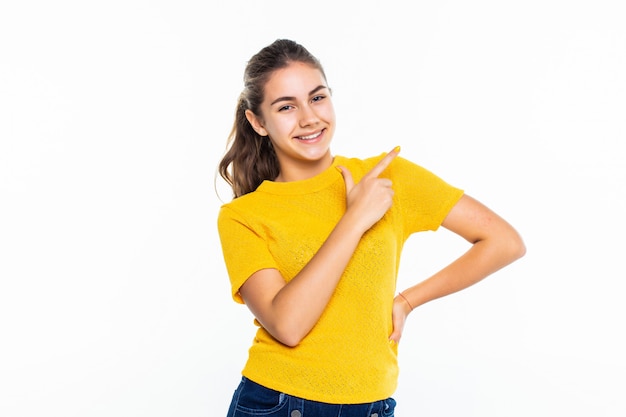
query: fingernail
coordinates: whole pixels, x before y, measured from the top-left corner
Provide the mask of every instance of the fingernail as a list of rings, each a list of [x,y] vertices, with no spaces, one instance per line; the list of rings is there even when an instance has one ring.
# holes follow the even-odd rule
[[[400,152],[401,148],[400,146],[397,146],[392,150],[397,153]]]

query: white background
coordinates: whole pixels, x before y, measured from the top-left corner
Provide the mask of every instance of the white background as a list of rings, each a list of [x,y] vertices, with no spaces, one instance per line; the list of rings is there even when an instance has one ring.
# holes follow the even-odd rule
[[[403,156],[423,165],[499,212],[521,232],[529,249],[525,258],[469,289],[415,310],[400,346],[401,376],[397,393],[397,416],[626,416],[626,342],[624,338],[624,249],[626,102],[626,15],[619,0],[439,1],[435,2],[359,1],[276,2],[272,1],[4,1],[0,9],[0,416],[30,416],[105,417],[224,416],[255,329],[247,309],[231,301],[215,224],[219,201],[214,189],[214,173],[229,133],[245,63],[260,48],[283,36],[299,41],[322,61],[333,89],[338,122],[332,152],[350,156],[373,156],[401,144]],[[421,280],[465,250],[466,244],[444,230],[416,236],[406,246],[399,282],[401,288]],[[224,200],[229,199],[223,184],[218,186]]]

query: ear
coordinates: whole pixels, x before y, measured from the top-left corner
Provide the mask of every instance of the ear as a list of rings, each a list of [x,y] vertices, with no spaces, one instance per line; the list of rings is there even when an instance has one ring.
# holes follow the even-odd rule
[[[247,119],[255,131],[261,136],[268,136],[268,134],[264,127],[263,127],[261,119],[249,109],[245,110],[245,115]]]

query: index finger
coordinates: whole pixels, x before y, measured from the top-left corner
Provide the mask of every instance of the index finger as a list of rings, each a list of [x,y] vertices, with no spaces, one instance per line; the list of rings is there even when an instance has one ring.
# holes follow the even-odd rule
[[[396,147],[381,159],[365,176],[370,176],[377,177],[388,167],[395,157],[399,154],[400,150],[400,146],[396,146]]]

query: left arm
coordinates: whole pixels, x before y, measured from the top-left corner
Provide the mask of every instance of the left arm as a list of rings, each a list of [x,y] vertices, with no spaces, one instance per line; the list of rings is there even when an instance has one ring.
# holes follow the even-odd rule
[[[470,196],[464,195],[451,210],[441,225],[472,243],[470,249],[450,264],[424,281],[401,292],[407,300],[398,295],[394,300],[393,311],[393,321],[394,329],[389,339],[399,342],[407,315],[414,309],[428,302],[464,289],[478,282],[489,275],[511,263],[525,254],[525,246],[519,234],[509,223],[485,206]]]

